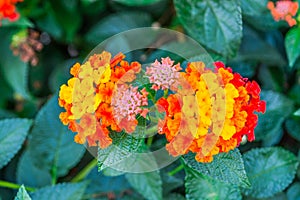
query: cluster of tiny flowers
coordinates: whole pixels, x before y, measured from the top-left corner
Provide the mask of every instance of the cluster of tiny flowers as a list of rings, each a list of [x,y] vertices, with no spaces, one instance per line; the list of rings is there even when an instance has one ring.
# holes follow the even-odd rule
[[[43,44],[39,41],[40,35],[37,31],[31,29],[27,29],[19,32],[13,36],[12,41],[10,47],[12,50],[14,55],[16,56],[20,56],[21,60],[24,62],[30,62],[31,66],[35,66],[37,65],[39,60],[38,61],[37,53],[43,49]]]
[[[290,27],[294,26],[297,23],[295,19],[293,18],[297,13],[299,6],[298,2],[296,1],[294,2],[290,0],[280,0],[276,2],[276,5],[271,1],[268,2],[267,7],[270,10],[273,17],[276,21],[283,20],[284,20],[288,23]]]
[[[144,89],[141,90],[141,94],[138,90],[138,87],[133,87],[132,85],[128,86],[128,85],[123,84],[119,86],[116,90],[117,90],[113,96],[112,101],[112,105],[114,109],[114,115],[116,119],[119,123],[123,120],[125,120],[129,122],[137,120],[136,119],[136,115],[139,114],[145,118],[146,118],[146,116],[149,111],[147,108],[141,108],[148,105],[148,101],[147,96],[148,96],[148,92]]]
[[[140,94],[137,89],[130,86],[124,86],[136,79],[136,74],[140,72],[142,66],[137,62],[129,63],[123,60],[125,57],[121,52],[112,59],[110,53],[105,51],[100,54],[96,54],[90,57],[85,63],[81,65],[77,63],[71,68],[70,72],[73,77],[69,79],[68,83],[61,86],[59,94],[59,105],[67,110],[59,115],[63,124],[68,125],[70,130],[77,133],[74,138],[75,142],[82,144],[87,142],[89,146],[100,146],[102,149],[107,147],[113,142],[109,135],[110,131],[120,132],[124,130],[128,133],[134,132],[138,120],[133,120],[135,113],[144,116],[148,113],[146,109],[138,108],[147,104],[147,95],[143,89]],[[124,114],[122,108],[128,107],[128,100],[132,103],[129,109],[133,109],[134,114],[129,111]],[[113,95],[116,88],[121,88],[116,92],[121,94]],[[123,97],[128,94],[130,98]],[[115,118],[114,114],[121,117]],[[123,95],[121,98],[119,95]]]
[[[179,71],[181,70],[180,64],[172,65],[175,63],[168,57],[166,58],[162,58],[160,63],[157,59],[155,62],[151,64],[151,67],[147,67],[146,72],[146,74],[149,78],[150,83],[152,83],[152,89],[156,90],[156,91],[160,89],[164,90],[165,89],[170,89],[175,90],[178,86]]]
[[[265,112],[266,105],[264,101],[261,101],[259,96],[260,92],[259,85],[255,82],[250,82],[237,73],[233,73],[231,69],[225,67],[223,63],[219,62],[215,63],[216,67],[216,72],[206,69],[204,63],[200,62],[193,63],[189,63],[187,68],[181,75],[188,84],[181,82],[182,89],[175,94],[171,94],[166,98],[162,98],[157,101],[158,108],[160,112],[166,112],[165,119],[160,121],[159,134],[165,134],[168,142],[166,148],[172,156],[179,156],[191,152],[195,153],[195,159],[200,162],[211,162],[214,155],[223,152],[227,152],[237,147],[245,134],[250,142],[255,139],[254,132],[258,117],[254,112]]]
[[[19,14],[16,10],[16,8],[15,4],[19,2],[21,2],[24,0],[1,0],[0,3],[0,20],[5,19],[7,19],[11,21],[15,21],[19,18]]]
[[[164,96],[154,101],[159,113],[165,112],[165,117],[158,119],[158,133],[166,136],[167,141],[166,150],[173,156],[179,156],[191,152],[195,153],[195,159],[200,162],[211,162],[216,154],[232,150],[238,146],[244,136],[250,141],[255,140],[254,131],[258,118],[255,112],[265,112],[266,106],[265,102],[260,100],[260,86],[254,81],[249,81],[220,62],[215,62],[215,70],[208,69],[203,62],[189,62],[184,72],[178,64],[174,65],[174,61],[167,57],[153,63],[146,70],[145,75],[155,91],[161,89],[167,91],[171,89],[172,93],[166,92]],[[66,85],[61,86],[59,96],[59,105],[67,110],[59,115],[63,124],[68,125],[71,130],[78,133],[75,137],[75,142],[83,144],[87,142],[89,146],[98,146],[102,148],[107,147],[113,142],[109,135],[110,131],[119,132],[124,131],[129,134],[134,132],[138,123],[138,117],[145,117],[148,113],[148,96],[154,97],[146,88],[139,88],[132,85],[141,69],[140,63],[136,62],[129,63],[124,60],[125,56],[121,53],[112,58],[110,53],[104,51],[100,54],[92,55],[82,66],[78,63],[73,66],[70,72],[73,76]]]

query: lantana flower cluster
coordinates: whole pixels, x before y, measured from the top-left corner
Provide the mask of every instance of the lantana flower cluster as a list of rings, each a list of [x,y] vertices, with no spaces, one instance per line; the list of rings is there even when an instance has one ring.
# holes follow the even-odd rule
[[[19,2],[21,2],[24,0],[1,0],[0,3],[0,22],[3,19],[7,19],[11,21],[15,21],[19,18],[19,14],[16,10],[16,8],[15,4]]]
[[[292,18],[297,14],[299,6],[299,5],[297,1],[285,0],[280,0],[275,3],[273,1],[269,1],[267,5],[267,8],[270,10],[273,17],[275,21],[284,20],[287,22],[290,27],[291,27],[297,24],[297,23],[296,19]]]
[[[237,147],[245,136],[250,141],[255,140],[254,131],[258,118],[255,112],[265,112],[266,106],[265,102],[260,100],[260,86],[254,81],[250,81],[239,74],[234,73],[221,62],[215,62],[215,69],[208,69],[203,62],[190,62],[183,71],[179,63],[175,64],[169,57],[158,60],[146,67],[144,76],[153,87],[138,87],[133,84],[138,74],[142,72],[141,64],[137,62],[127,63],[125,56],[121,53],[112,58],[110,53],[105,51],[100,54],[93,55],[83,64],[76,63],[70,70],[72,77],[67,83],[61,86],[59,96],[59,105],[67,110],[59,115],[63,124],[68,125],[71,130],[77,132],[74,141],[81,144],[86,143],[90,146],[97,146],[105,148],[112,144],[112,140],[109,135],[110,131],[132,134],[136,129],[140,117],[146,118],[150,111],[148,101],[151,99],[158,111],[166,114],[158,116],[165,116],[158,119],[158,127],[157,132],[165,136],[167,140],[166,148],[172,156],[179,156],[191,152],[195,153],[195,159],[200,162],[211,162],[216,154],[229,151]],[[164,96],[158,99],[154,99],[149,90],[164,90]]]

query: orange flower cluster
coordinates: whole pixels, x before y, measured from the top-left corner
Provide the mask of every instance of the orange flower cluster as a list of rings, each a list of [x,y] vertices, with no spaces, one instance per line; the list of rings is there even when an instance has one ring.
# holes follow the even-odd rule
[[[165,146],[170,154],[174,156],[184,155],[190,151],[196,153],[195,159],[200,162],[211,162],[213,159],[213,155],[223,152],[227,152],[237,147],[245,134],[250,142],[255,139],[254,132],[258,117],[254,112],[265,112],[266,106],[265,102],[260,100],[260,86],[254,81],[249,81],[237,73],[233,73],[230,68],[225,68],[224,64],[220,62],[216,62],[216,72],[206,68],[203,62],[191,62],[188,66],[185,72],[181,72],[181,88],[178,93],[169,95],[167,98],[162,98],[157,101],[157,105],[159,112],[166,112],[165,120],[159,122],[159,134],[165,134],[169,143]]]
[[[276,21],[283,20],[284,20],[288,23],[291,28],[293,26],[297,24],[296,20],[292,17],[296,15],[299,7],[299,5],[297,1],[294,2],[290,0],[280,0],[276,2],[276,7],[274,3],[275,2],[269,1],[266,7],[270,10],[273,17]]]
[[[21,2],[24,0],[1,0],[0,3],[0,20],[4,19],[5,18],[9,19],[11,21],[16,21],[19,17],[19,13],[17,13],[15,5],[17,2]]]
[[[114,108],[112,104],[113,91],[121,85],[132,82],[136,78],[136,74],[140,72],[142,66],[137,62],[129,63],[123,60],[125,57],[121,52],[112,59],[110,53],[105,51],[100,54],[96,54],[92,56],[81,66],[78,62],[71,68],[70,72],[73,77],[69,80],[67,85],[62,85],[59,94],[59,105],[65,108],[66,112],[62,112],[59,117],[64,125],[68,125],[70,130],[77,133],[74,139],[77,143],[83,144],[87,141],[89,146],[95,146],[99,145],[102,149],[108,146],[113,142],[109,135],[110,130],[119,132],[124,129],[128,132],[133,131],[138,121],[125,118],[121,122],[117,122],[113,114]]]

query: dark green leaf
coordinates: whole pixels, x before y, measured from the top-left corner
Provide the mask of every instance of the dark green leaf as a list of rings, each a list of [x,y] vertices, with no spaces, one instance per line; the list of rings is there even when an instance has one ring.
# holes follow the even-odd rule
[[[56,168],[58,176],[62,176],[66,174],[69,170],[79,162],[85,151],[85,146],[77,144],[73,141],[74,134],[67,128],[69,127],[63,125],[59,118],[59,114],[63,111],[58,105],[57,101],[58,97],[55,94],[42,108],[37,115],[36,120],[29,139],[29,150],[33,163],[38,167],[42,169],[52,170]]]
[[[111,167],[114,168],[114,166],[119,165],[123,165],[129,158],[132,154],[137,152],[143,141],[143,140],[134,137],[124,132],[120,133],[116,133],[114,132],[110,134],[110,136],[113,140],[113,144],[108,147],[104,149],[99,148],[98,151],[98,164],[99,170],[102,170],[107,167]],[[131,162],[131,159],[130,161],[127,162]]]
[[[278,147],[271,147],[267,148],[254,149],[249,151],[243,155],[243,157],[245,164],[245,168],[250,182],[252,186],[252,188],[244,190],[245,194],[256,198],[263,198],[270,197],[274,195],[279,192],[283,191],[293,180],[299,163],[295,155],[294,155],[288,151]]]
[[[285,37],[285,46],[289,62],[289,66],[292,67],[295,63],[297,59],[300,55],[300,29],[299,27],[295,27],[295,28],[290,29],[287,33]]]
[[[161,174],[163,183],[163,192],[164,196],[169,196],[172,190],[174,190],[179,187],[183,185],[183,180],[174,176],[171,176],[166,173],[163,173],[161,170]]]
[[[261,99],[265,100],[267,104],[267,108],[265,114],[258,114],[258,122],[257,126],[255,130],[256,139],[259,140],[265,140],[267,134],[268,135],[273,135],[274,138],[274,134],[280,133],[281,127],[282,129],[282,124],[287,116],[292,112],[293,108],[293,102],[282,94],[271,91],[262,91],[261,94]]]
[[[128,181],[134,189],[142,195],[147,199],[154,199],[158,200],[162,199],[162,182],[159,171],[152,171],[154,172],[140,173],[129,173],[125,175]]]
[[[242,0],[241,3],[243,18],[244,20],[256,28],[259,29],[263,30],[272,29],[279,27],[279,26],[285,24],[281,22],[281,23],[274,21],[270,11],[267,7],[268,0]]]
[[[0,32],[0,38],[1,36],[0,44],[1,48],[0,53],[2,58],[6,58],[4,59],[0,59],[0,69],[2,72],[7,83],[12,87],[16,94],[20,95],[24,98],[30,98],[30,96],[28,92],[27,83],[27,77],[28,65],[20,60],[20,58],[13,55],[11,49],[10,51],[10,47],[11,37],[12,37],[14,33],[13,29],[1,29]]]
[[[41,187],[52,184],[51,183],[51,176],[49,172],[47,170],[38,168],[33,162],[31,157],[28,151],[24,151],[22,155],[19,160],[19,162],[17,168],[16,177],[17,175],[17,182],[21,184],[21,183],[31,187]]]
[[[207,200],[215,199],[230,200],[237,200],[242,199],[242,197],[238,188],[238,187],[234,186],[221,182],[192,170],[193,169],[186,168],[185,186],[186,190],[186,198],[189,200],[196,200],[200,199]]]
[[[86,181],[81,183],[75,183],[77,184],[71,183],[66,183],[58,184],[54,186],[48,186],[38,190],[37,191],[33,193],[32,198],[34,200],[41,200],[45,199],[50,200],[81,200],[87,185]]]
[[[0,168],[1,168],[7,164],[14,156],[19,150],[21,147],[27,135],[29,129],[32,123],[32,121],[27,119],[19,119],[15,118],[13,119],[9,119],[1,120],[0,123],[0,128],[1,126],[0,133]]]
[[[174,1],[177,14],[183,25],[189,34],[202,44],[209,48],[226,57],[233,57],[236,53],[239,47],[241,41],[242,35],[242,18],[241,14],[240,1],[236,0],[227,0],[225,4],[223,1],[217,0],[209,0],[204,1],[190,0],[188,1],[176,0]]]
[[[23,184],[19,189],[15,198],[13,199],[16,200],[31,200],[31,199],[26,190]]]
[[[153,4],[158,2],[162,0],[113,0],[113,1],[123,4],[130,6],[143,6]]]
[[[93,26],[88,32],[85,37],[87,41],[91,43],[96,45],[98,44],[107,38],[114,35],[124,31],[129,30],[134,28],[150,26],[151,24],[151,18],[147,13],[139,12],[123,12],[115,14],[114,14],[107,17],[103,19],[98,23]]]
[[[285,128],[286,126],[287,131],[292,137],[300,142],[300,119],[288,118],[290,119],[287,119],[285,123]]]
[[[195,161],[195,155],[191,153],[188,154],[183,157],[186,164],[191,168],[202,174],[206,175],[219,181],[220,181],[244,187],[249,187],[250,185],[248,178],[247,178],[242,157],[238,149],[236,149],[226,153],[222,153],[214,156],[214,160],[210,163],[203,163]]]
[[[300,183],[298,182],[295,183],[288,189],[287,194],[288,200],[300,200]]]
[[[290,90],[288,94],[288,96],[292,99],[298,104],[300,105],[300,84],[295,84]]]

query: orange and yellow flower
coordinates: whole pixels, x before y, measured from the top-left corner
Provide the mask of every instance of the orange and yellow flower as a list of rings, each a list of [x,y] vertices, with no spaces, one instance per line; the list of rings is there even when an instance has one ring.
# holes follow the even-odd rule
[[[124,129],[128,132],[133,132],[137,124],[137,121],[132,119],[138,114],[144,117],[147,113],[147,110],[140,107],[147,105],[147,93],[142,91],[142,94],[138,93],[137,88],[134,89],[135,93],[131,96],[136,99],[137,98],[144,97],[138,105],[133,105],[138,101],[132,101],[132,106],[135,106],[135,112],[130,114],[128,117],[133,120],[117,120],[116,115],[114,117],[115,109],[124,107],[124,105],[118,105],[118,103],[125,103],[123,102],[115,102],[113,96],[115,88],[116,90],[121,84],[126,85],[135,79],[135,75],[140,71],[141,65],[137,62],[127,63],[129,62],[122,60],[126,57],[121,53],[112,58],[109,52],[104,51],[100,54],[96,54],[90,57],[85,63],[81,65],[77,63],[71,68],[70,72],[73,76],[68,82],[68,83],[61,86],[59,94],[59,105],[67,110],[59,115],[63,125],[69,125],[70,130],[77,133],[74,139],[77,143],[82,143],[88,142],[89,147],[99,145],[102,149],[108,146],[113,142],[109,135],[110,130],[119,132]]]
[[[15,4],[19,2],[21,2],[24,0],[1,0],[0,3],[0,20],[5,19],[5,18],[11,21],[15,21],[19,18],[19,14],[16,10],[16,8]]]
[[[185,92],[179,92],[171,95],[166,98],[161,98],[157,103],[160,112],[166,112],[165,118],[159,125],[159,134],[165,134],[168,142],[166,147],[171,155],[177,156],[192,152],[196,153],[195,159],[200,162],[211,162],[214,155],[223,152],[227,152],[237,147],[245,134],[250,142],[254,140],[254,129],[257,123],[257,115],[253,112],[265,112],[266,106],[265,102],[260,100],[259,94],[260,90],[259,86],[255,81],[251,82],[241,76],[237,73],[233,73],[231,69],[225,67],[223,63],[216,61],[216,72],[205,68],[204,62],[193,62],[188,64],[187,69],[181,74],[191,87],[193,91],[192,95]],[[183,86],[181,90],[187,90]]]
[[[281,20],[285,20],[289,25],[291,27],[295,25],[296,25],[297,21],[293,18],[297,13],[299,6],[298,2],[296,0],[295,2],[290,0],[278,0],[275,5],[274,2],[270,1],[268,2],[267,7],[271,12],[272,16],[273,16],[274,20],[278,21]]]

